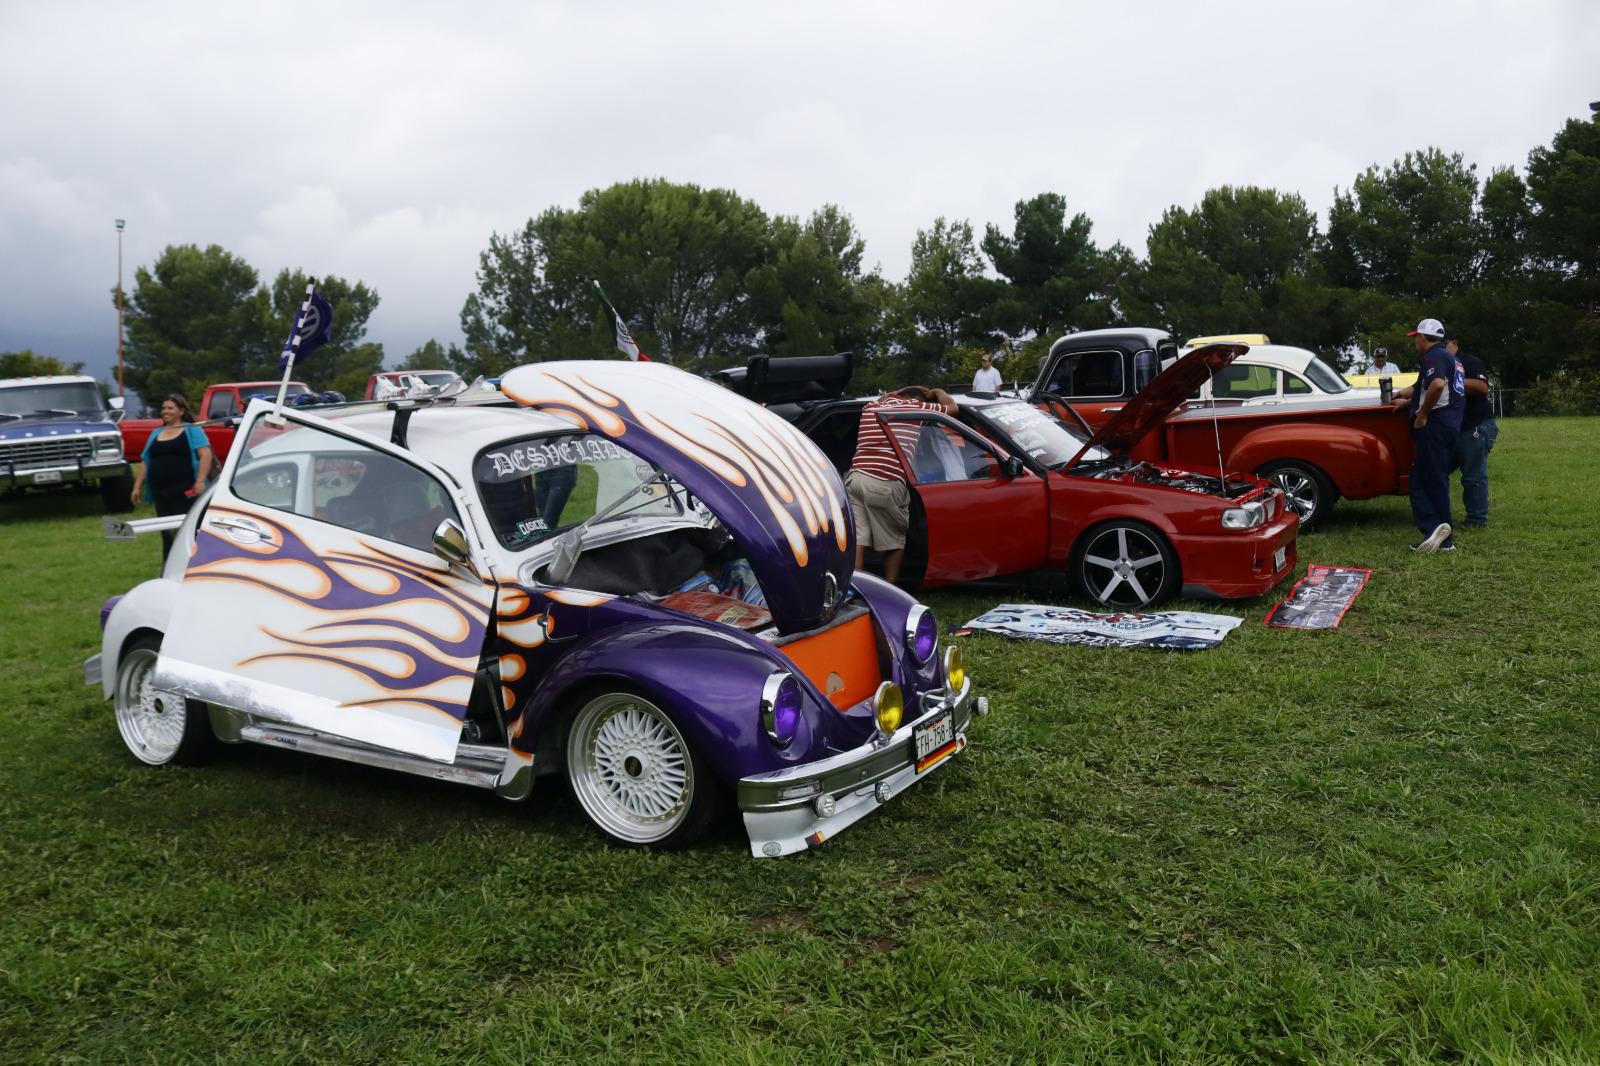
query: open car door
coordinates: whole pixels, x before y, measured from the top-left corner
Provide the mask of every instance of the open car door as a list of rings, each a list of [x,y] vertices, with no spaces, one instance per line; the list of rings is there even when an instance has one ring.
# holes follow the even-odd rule
[[[930,411],[880,414],[914,492],[921,502],[927,525],[927,560],[923,581],[924,585],[971,581],[1037,568],[1046,560],[1048,533],[1048,495],[1046,481],[986,439],[947,416]]]
[[[467,500],[436,468],[399,447],[306,413],[286,414],[281,425],[269,421],[265,404],[251,409],[198,522],[176,609],[162,645],[154,683],[163,689],[248,714],[443,762],[453,760],[494,605],[494,584],[453,570],[431,550],[433,531],[443,519],[455,519],[466,530],[479,573],[488,574],[470,523],[461,520]]]

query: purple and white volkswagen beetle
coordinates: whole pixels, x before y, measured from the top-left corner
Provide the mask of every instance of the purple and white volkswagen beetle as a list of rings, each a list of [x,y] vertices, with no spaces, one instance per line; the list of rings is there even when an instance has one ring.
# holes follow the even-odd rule
[[[843,830],[964,749],[976,699],[955,646],[941,652],[933,614],[890,584],[852,572],[853,530],[843,488],[826,456],[782,419],[699,378],[659,364],[560,362],[524,366],[505,375],[500,392],[277,414],[265,403],[252,404],[215,488],[185,516],[122,525],[178,531],[165,572],[106,605],[101,654],[86,664],[86,677],[114,701],[119,732],[138,759],[154,765],[197,761],[218,743],[258,742],[490,789],[524,800],[539,773],[564,773],[581,808],[606,836],[629,845],[680,846],[703,834],[732,798],[742,814],[755,856],[799,852]]]

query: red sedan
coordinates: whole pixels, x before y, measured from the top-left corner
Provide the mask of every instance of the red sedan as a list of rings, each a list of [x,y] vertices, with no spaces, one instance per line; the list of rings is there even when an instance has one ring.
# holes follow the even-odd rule
[[[1142,609],[1174,595],[1229,598],[1261,596],[1288,576],[1295,566],[1298,519],[1278,488],[1249,474],[1192,471],[1131,460],[1129,451],[1194,390],[1174,366],[1129,407],[1092,436],[1060,418],[1020,399],[959,397],[956,417],[930,411],[879,413],[881,419],[918,423],[917,433],[888,433],[912,491],[913,521],[902,578],[905,584],[933,586],[1034,571],[1066,571],[1078,589],[1097,602],[1119,609]],[[844,470],[850,463],[864,400],[841,400],[812,405],[794,414],[796,422]]]

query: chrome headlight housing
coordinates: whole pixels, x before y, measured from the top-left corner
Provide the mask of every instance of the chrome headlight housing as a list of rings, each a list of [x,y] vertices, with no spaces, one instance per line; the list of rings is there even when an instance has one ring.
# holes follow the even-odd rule
[[[780,748],[787,748],[794,740],[798,732],[801,715],[801,690],[793,675],[785,671],[777,671],[770,675],[764,685],[760,703],[760,711],[763,728],[771,740]]]
[[[924,605],[918,604],[912,608],[906,619],[905,638],[905,645],[918,665],[926,664],[937,651],[938,643],[937,621],[932,611]]]
[[[1265,524],[1267,520],[1266,510],[1261,502],[1249,502],[1240,507],[1227,508],[1222,512],[1221,524],[1224,529],[1235,530],[1242,530],[1256,528]]]
[[[959,693],[965,679],[964,657],[958,645],[952,644],[946,648],[944,656],[944,670],[947,686],[952,693]]]
[[[97,455],[120,453],[122,448],[122,440],[120,434],[101,434],[94,437],[94,450]]]

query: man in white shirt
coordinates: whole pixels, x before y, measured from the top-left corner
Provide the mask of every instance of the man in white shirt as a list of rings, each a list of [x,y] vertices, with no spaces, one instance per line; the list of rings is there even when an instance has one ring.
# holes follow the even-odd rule
[[[1374,349],[1372,362],[1367,372],[1369,375],[1384,376],[1393,376],[1401,373],[1400,368],[1389,359],[1387,348],[1383,346],[1379,346]]]
[[[972,391],[978,393],[997,393],[1003,383],[1000,371],[992,365],[993,361],[991,353],[985,352],[982,357],[982,366],[975,374],[972,384]]]

